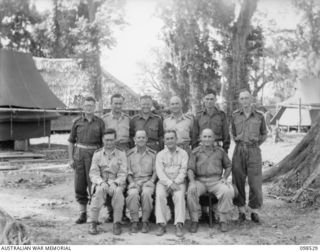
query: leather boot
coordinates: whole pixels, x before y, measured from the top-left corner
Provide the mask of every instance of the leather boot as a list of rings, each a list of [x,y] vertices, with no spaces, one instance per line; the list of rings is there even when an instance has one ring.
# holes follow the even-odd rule
[[[192,222],[190,228],[189,232],[190,231],[192,233],[196,233],[198,229],[198,222]]]
[[[143,222],[142,227],[142,231],[141,229],[142,233],[148,233],[149,231],[149,223],[147,222]]]
[[[92,222],[89,224],[89,228],[88,233],[92,235],[94,235],[98,234],[97,225],[97,223],[96,222]]]
[[[156,234],[158,236],[162,236],[166,231],[166,225],[162,223],[157,225],[159,226],[159,228]]]
[[[117,222],[113,224],[113,234],[116,235],[120,235],[121,233],[121,224],[118,222]]]
[[[138,222],[132,222],[131,227],[131,232],[134,233],[138,233]]]
[[[183,227],[182,223],[177,223],[176,226],[176,236],[178,237],[182,237],[183,235],[182,227]]]
[[[82,212],[84,213],[81,213],[79,217],[75,222],[77,224],[81,224],[86,223],[87,219],[87,215],[86,212]]]

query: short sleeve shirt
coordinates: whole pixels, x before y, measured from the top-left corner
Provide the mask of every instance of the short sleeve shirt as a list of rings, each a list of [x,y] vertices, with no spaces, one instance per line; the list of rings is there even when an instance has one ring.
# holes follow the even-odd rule
[[[112,112],[105,114],[102,118],[105,124],[105,128],[112,128],[116,130],[117,134],[117,141],[122,143],[123,142],[129,142],[129,126],[130,118],[126,114],[122,113],[119,118],[115,118],[112,113]]]

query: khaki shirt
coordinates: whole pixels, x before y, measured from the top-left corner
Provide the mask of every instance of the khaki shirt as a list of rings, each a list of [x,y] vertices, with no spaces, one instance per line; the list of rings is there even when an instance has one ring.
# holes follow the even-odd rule
[[[174,115],[171,115],[164,120],[163,125],[164,130],[167,130],[172,129],[176,131],[177,135],[177,143],[179,144],[186,143],[190,143],[192,138],[193,127],[194,121],[192,116],[181,114],[183,115],[179,118],[174,117]]]
[[[192,151],[188,164],[188,170],[192,170],[192,171],[196,178],[198,177],[215,178],[218,180],[220,179],[223,173],[223,169],[231,168],[231,162],[226,153],[222,148],[218,147],[213,147],[208,153],[203,146],[199,146]]]
[[[148,138],[148,144],[152,142],[158,142],[161,150],[163,147],[163,123],[161,117],[155,114],[151,113],[149,117],[145,120],[140,113],[134,116],[133,116],[131,120],[130,121],[130,135],[131,145],[133,148],[134,144],[134,143],[133,139],[137,130],[143,129],[146,131]]]
[[[196,114],[196,117],[194,127],[195,140],[199,140],[200,135],[203,129],[208,128],[210,128],[213,132],[215,136],[216,141],[222,141],[223,143],[223,149],[228,150],[230,145],[230,140],[229,127],[227,119],[225,113],[217,108],[216,108],[214,113],[210,116],[206,110],[201,111]]]
[[[90,122],[86,119],[84,115],[82,115],[82,116],[76,119],[75,120],[72,126],[70,134],[68,140],[71,143],[78,143],[86,145],[96,145],[99,149],[102,145],[102,136],[105,129],[105,127],[104,123],[102,119],[96,116],[93,116],[92,121]]]
[[[187,169],[188,159],[188,155],[186,151],[179,147],[177,147],[175,152],[171,153],[167,147],[166,147],[156,155],[156,169],[157,175],[159,179],[159,183],[161,183],[164,185],[169,186],[173,183],[180,184],[184,183],[186,175]]]
[[[119,118],[115,118],[112,112],[110,112],[102,116],[102,118],[105,124],[105,128],[112,128],[116,130],[117,136],[117,142],[124,143],[130,142],[129,141],[129,127],[130,117],[123,113],[122,112]]]
[[[135,147],[130,150],[129,150],[127,154],[128,164],[128,175],[132,175],[134,180],[141,179],[145,179],[149,178],[150,179],[155,171],[155,151],[147,147],[145,152],[143,153],[138,153],[137,148],[138,147]]]
[[[267,130],[265,121],[264,116],[261,112],[251,107],[251,112],[249,117],[247,119],[243,109],[240,109],[235,111],[232,116],[232,120],[231,124],[232,128],[232,133],[234,137],[235,142],[239,142],[252,144],[256,144],[260,145],[264,141],[267,134]]]
[[[125,185],[126,181],[127,173],[127,160],[125,152],[115,149],[111,153],[107,153],[103,147],[94,153],[90,170],[89,175],[91,182],[95,184],[100,184],[103,182],[115,182],[119,185]]]

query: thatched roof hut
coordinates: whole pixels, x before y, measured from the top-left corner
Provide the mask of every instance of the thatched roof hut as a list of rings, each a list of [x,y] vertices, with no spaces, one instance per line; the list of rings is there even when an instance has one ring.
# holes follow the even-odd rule
[[[34,57],[35,64],[44,79],[48,84],[50,88],[56,96],[66,104],[68,108],[78,108],[81,106],[81,102],[84,96],[88,95],[93,93],[89,83],[89,77],[86,72],[82,70],[75,59],[54,59]],[[121,93],[125,98],[124,110],[125,109],[137,110],[139,105],[139,95],[126,85],[117,79],[104,69],[102,69],[102,86],[103,108],[110,108],[110,97],[115,93]]]

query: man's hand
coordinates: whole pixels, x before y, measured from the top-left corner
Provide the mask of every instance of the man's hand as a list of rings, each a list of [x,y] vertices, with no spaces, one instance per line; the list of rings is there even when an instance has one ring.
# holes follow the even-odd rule
[[[118,186],[119,185],[115,182],[112,182],[110,185],[110,189],[111,191],[115,191]]]
[[[222,177],[221,180],[221,182],[227,185],[228,183],[226,178]]]
[[[109,186],[106,182],[102,182],[100,185],[104,190],[108,191],[109,187]]]
[[[128,189],[137,188],[137,184],[135,182],[131,182],[128,187]]]
[[[75,169],[75,164],[73,159],[70,159],[68,163],[69,168],[71,169]]]
[[[180,190],[180,189],[179,185],[173,182],[170,186],[169,188],[173,191],[176,191]]]
[[[144,186],[149,187],[154,187],[154,184],[152,180],[148,180],[148,181],[144,183]]]

